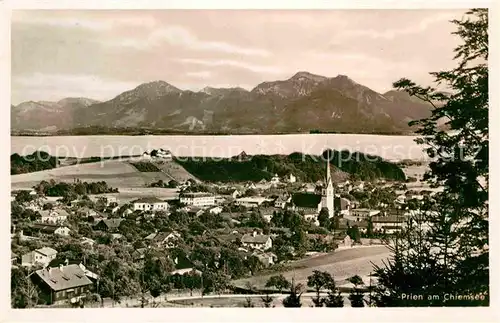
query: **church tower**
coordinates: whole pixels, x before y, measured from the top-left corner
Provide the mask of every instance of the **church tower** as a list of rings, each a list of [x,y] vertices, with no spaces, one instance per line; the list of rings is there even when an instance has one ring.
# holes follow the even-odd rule
[[[330,161],[329,150],[328,152],[327,163],[326,178],[325,185],[322,192],[321,207],[322,208],[326,207],[328,209],[329,215],[330,218],[334,216],[334,189],[333,182],[331,177],[330,168]]]

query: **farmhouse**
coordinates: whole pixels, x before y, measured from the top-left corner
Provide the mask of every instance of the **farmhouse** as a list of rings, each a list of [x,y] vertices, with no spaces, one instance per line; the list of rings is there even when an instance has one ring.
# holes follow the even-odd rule
[[[223,210],[224,209],[220,206],[216,206],[217,207],[210,208],[209,211],[211,214],[220,214]]]
[[[171,151],[161,148],[157,150],[152,150],[150,154],[151,157],[161,159],[168,160],[172,160],[173,158]]]
[[[196,206],[200,207],[213,206],[215,205],[215,195],[211,194],[212,193],[198,192],[191,192],[187,193],[181,193],[179,197],[180,199],[180,203],[191,206]]]
[[[155,197],[145,197],[147,198],[142,198],[134,201],[133,203],[134,207],[134,211],[138,210],[145,211],[168,211],[169,205],[166,201],[161,200]]]
[[[272,246],[272,240],[270,236],[269,235],[259,234],[255,231],[251,234],[246,234],[242,236],[241,241],[243,246],[264,251],[270,249]]]
[[[57,251],[49,247],[45,247],[43,248],[37,249],[26,254],[22,255],[21,265],[23,266],[30,267],[36,264],[40,264],[44,267],[48,266],[51,261],[57,257]]]
[[[260,206],[262,203],[266,201],[266,198],[264,197],[256,196],[254,197],[245,197],[237,199],[236,202],[237,205],[241,205],[250,208],[252,208]]]
[[[289,196],[280,196],[275,200],[274,205],[277,209],[278,208],[284,209],[288,202],[289,203],[291,201],[291,197]]]
[[[370,217],[376,216],[376,215],[380,214],[380,210],[368,209],[364,208],[360,208],[358,209],[351,209],[351,216],[357,218],[362,219],[366,219]]]
[[[69,234],[71,230],[67,227],[58,225],[59,224],[41,223],[36,223],[30,226],[31,231],[36,232],[47,235],[52,235],[69,236]]]
[[[93,284],[91,280],[86,276],[84,271],[79,265],[73,264],[66,266],[60,266],[57,268],[51,268],[49,267],[36,271],[33,277],[34,283],[38,285],[42,292],[41,298],[45,300],[49,304],[55,304],[69,301],[72,303],[76,303],[90,289]]]
[[[388,234],[393,234],[400,231],[404,227],[405,223],[405,218],[402,216],[382,216],[378,217],[372,217],[373,228],[375,231],[384,232]]]
[[[94,227],[95,230],[98,230],[108,232],[115,232],[119,230],[119,227],[120,223],[125,219],[119,218],[114,218],[110,219],[103,219],[98,222],[97,223]]]
[[[41,215],[41,222],[54,224],[59,223],[66,221],[69,214],[65,210],[61,209],[57,209],[55,210],[48,210],[38,211]]]

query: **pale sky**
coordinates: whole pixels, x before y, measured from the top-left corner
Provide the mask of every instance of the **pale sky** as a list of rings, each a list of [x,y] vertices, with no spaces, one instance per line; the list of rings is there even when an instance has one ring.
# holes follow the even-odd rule
[[[130,10],[14,11],[12,15],[12,104],[33,100],[55,101],[67,97],[86,97],[98,100],[107,100],[144,82],[162,80],[182,89],[199,90],[205,86],[220,87],[238,86],[249,89],[264,81],[287,79],[300,70],[331,77],[342,74],[379,92],[390,90],[393,82],[403,76],[428,86],[432,79],[427,73],[453,67],[453,49],[458,43],[458,37],[450,34],[456,28],[448,20],[461,17],[465,10],[407,10],[255,10],[251,11],[193,10],[166,10],[144,11]]]

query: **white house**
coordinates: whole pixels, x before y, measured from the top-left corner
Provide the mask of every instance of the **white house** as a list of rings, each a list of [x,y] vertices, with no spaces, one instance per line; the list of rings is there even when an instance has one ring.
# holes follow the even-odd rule
[[[159,199],[155,197],[145,197],[147,198],[142,198],[134,201],[133,203],[134,207],[134,211],[138,210],[145,211],[168,211],[169,207],[169,204],[165,201]]]
[[[266,201],[266,198],[264,197],[259,196],[256,196],[252,197],[245,197],[237,199],[236,202],[237,205],[241,205],[250,208],[257,207],[261,205],[262,203]]]
[[[173,156],[171,152],[162,148],[159,149],[154,151],[153,151],[151,155],[156,158],[158,158],[166,160],[172,160]]]
[[[240,195],[241,197],[241,192],[237,191],[239,190],[234,190],[231,194],[231,196],[235,199],[239,197]]]
[[[220,214],[222,212],[223,208],[220,206],[215,206],[217,207],[210,208],[209,211],[210,213],[215,214]]]
[[[22,255],[21,265],[29,267],[36,264],[40,264],[44,267],[48,266],[51,261],[57,257],[57,251],[49,247],[42,247],[44,248],[37,249],[26,254]]]
[[[153,246],[167,248],[173,248],[177,246],[177,244],[181,238],[181,234],[175,231],[174,231],[172,232],[161,232],[157,233],[157,232],[151,234],[144,238],[148,241],[150,242],[150,247]]]
[[[43,210],[38,212],[41,214],[41,222],[54,224],[61,223],[67,220],[69,213],[62,209],[54,209],[52,210]]]
[[[351,209],[351,216],[355,218],[364,219],[378,215],[382,211],[378,210],[362,208],[358,208],[360,209]]]
[[[296,176],[295,176],[291,173],[290,173],[287,179],[288,182],[291,183],[295,183],[297,180]]]
[[[89,199],[95,203],[101,199],[104,198],[106,202],[106,206],[108,206],[112,204],[113,203],[118,203],[118,199],[115,197],[117,196],[102,194],[98,195],[93,195],[89,196]]]
[[[277,209],[278,208],[284,209],[287,203],[289,203],[291,200],[291,196],[280,196],[275,200],[274,205]]]
[[[269,249],[272,248],[272,240],[270,236],[269,235],[259,234],[255,231],[251,234],[245,234],[241,239],[242,245],[249,248],[256,249],[264,251]]]
[[[270,181],[271,185],[275,185],[280,183],[280,179],[278,175],[279,174],[275,174],[271,179]]]
[[[380,216],[378,217],[373,217],[372,219],[373,227],[374,231],[384,232],[388,234],[393,234],[400,231],[405,225],[405,216]]]
[[[179,197],[180,199],[180,203],[185,204],[191,206],[196,206],[200,207],[213,206],[215,205],[215,195],[210,193],[202,192],[190,192],[186,193],[181,193]]]

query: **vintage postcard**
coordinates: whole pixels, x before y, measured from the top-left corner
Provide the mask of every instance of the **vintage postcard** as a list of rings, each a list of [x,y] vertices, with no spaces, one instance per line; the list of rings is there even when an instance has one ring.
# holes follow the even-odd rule
[[[315,10],[173,9],[15,9],[11,11],[10,202],[10,305],[11,309],[108,308],[236,308],[397,307],[490,307],[489,206],[489,101],[488,90],[489,8],[330,9]]]

